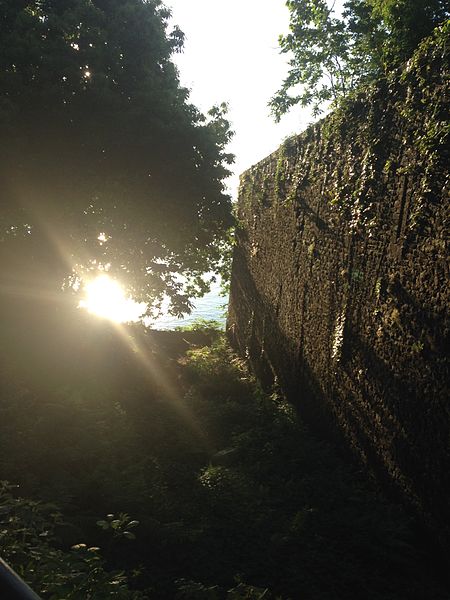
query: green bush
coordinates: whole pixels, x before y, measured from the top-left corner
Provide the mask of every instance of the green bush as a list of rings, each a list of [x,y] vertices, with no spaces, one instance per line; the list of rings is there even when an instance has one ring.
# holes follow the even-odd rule
[[[145,600],[146,595],[128,588],[127,579],[123,571],[108,571],[105,567],[105,560],[101,557],[100,548],[82,543],[76,544],[65,550],[60,549],[56,530],[64,526],[61,514],[55,506],[17,497],[14,493],[15,487],[1,480],[0,485],[0,554],[39,595],[50,600],[90,599],[100,600],[112,598],[119,600]]]
[[[4,518],[1,541],[5,556],[37,591],[56,594],[55,598],[103,598],[114,593],[130,599],[143,597],[129,589],[124,572],[137,573],[131,584],[157,600],[180,598],[307,598],[311,600],[336,600],[354,597],[370,600],[414,600],[447,598],[426,566],[425,551],[418,546],[408,519],[400,508],[385,501],[365,475],[341,459],[333,447],[309,434],[294,410],[278,393],[265,394],[221,336],[211,346],[191,349],[180,361],[160,361],[159,381],[131,378],[125,370],[114,386],[92,380],[74,383],[62,390],[49,388],[45,395],[13,378],[0,396],[0,469],[12,480],[20,482],[23,493],[34,500],[19,500],[5,487],[1,493]],[[63,524],[57,510],[44,503],[55,500],[66,518]]]

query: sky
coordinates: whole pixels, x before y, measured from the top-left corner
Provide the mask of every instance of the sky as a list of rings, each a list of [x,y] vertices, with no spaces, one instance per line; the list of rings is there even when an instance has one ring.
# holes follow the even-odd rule
[[[288,69],[288,56],[279,54],[278,35],[289,32],[289,12],[283,0],[177,0],[166,0],[165,4],[172,10],[172,22],[180,27],[186,36],[184,52],[173,57],[179,70],[181,83],[191,90],[190,101],[205,113],[214,104],[225,102],[229,103],[229,117],[235,134],[228,151],[235,153],[234,175],[228,182],[233,198],[237,197],[238,177],[242,172],[277,149],[287,136],[301,132],[313,120],[309,110],[296,107],[276,125],[270,114],[267,103],[280,86]]]

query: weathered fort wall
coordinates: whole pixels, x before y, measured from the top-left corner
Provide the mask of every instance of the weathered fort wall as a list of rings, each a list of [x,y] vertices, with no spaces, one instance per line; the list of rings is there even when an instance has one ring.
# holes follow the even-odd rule
[[[247,356],[264,383],[276,383],[299,408],[306,421],[318,427],[340,432],[361,459],[421,517],[445,546],[449,539],[450,441],[449,421],[450,403],[447,386],[445,353],[449,335],[447,241],[450,191],[448,134],[449,130],[448,35],[442,32],[432,41],[428,41],[403,70],[350,101],[343,108],[301,134],[286,141],[280,149],[242,175],[238,207],[238,233],[233,265],[228,327],[230,338],[241,354]]]

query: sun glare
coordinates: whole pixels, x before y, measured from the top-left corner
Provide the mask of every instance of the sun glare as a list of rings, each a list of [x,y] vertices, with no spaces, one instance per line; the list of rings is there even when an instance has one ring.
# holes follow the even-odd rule
[[[146,309],[146,303],[138,303],[131,298],[126,296],[125,292],[118,282],[106,275],[101,275],[86,284],[84,288],[85,294],[84,299],[80,301],[79,307],[86,309],[90,313],[117,323],[132,322],[137,322],[144,313]]]

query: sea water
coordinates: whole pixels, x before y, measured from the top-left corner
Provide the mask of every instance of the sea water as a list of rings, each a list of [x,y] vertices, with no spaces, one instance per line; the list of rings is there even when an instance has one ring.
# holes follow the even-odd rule
[[[201,298],[193,300],[194,307],[191,313],[182,318],[178,318],[165,312],[155,320],[149,323],[149,328],[160,330],[171,330],[181,326],[187,326],[200,319],[211,320],[217,321],[224,329],[226,318],[226,312],[228,301],[228,297],[224,296],[220,280],[211,284],[211,290]]]

